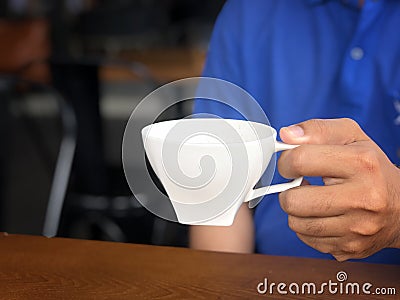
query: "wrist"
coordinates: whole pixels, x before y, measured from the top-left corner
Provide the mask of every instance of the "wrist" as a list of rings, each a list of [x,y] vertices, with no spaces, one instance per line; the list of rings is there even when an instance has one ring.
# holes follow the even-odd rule
[[[396,203],[396,205],[398,213],[398,217],[396,237],[397,237],[394,242],[393,247],[399,249],[400,249],[400,184],[398,184],[397,187],[394,197],[395,197],[394,200]],[[400,165],[394,164],[397,168],[397,171],[399,175],[399,179],[400,177]]]

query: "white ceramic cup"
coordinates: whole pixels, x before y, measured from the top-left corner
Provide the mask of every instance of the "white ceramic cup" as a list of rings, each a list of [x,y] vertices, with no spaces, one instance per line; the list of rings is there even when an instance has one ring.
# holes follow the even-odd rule
[[[264,124],[240,120],[220,119],[203,119],[199,118],[165,121],[149,125],[142,129],[142,135],[144,147],[151,166],[163,185],[173,206],[179,222],[183,224],[227,226],[231,225],[241,204],[264,195],[283,191],[300,185],[302,178],[298,178],[290,182],[253,189],[265,171],[274,153],[280,151],[291,149],[298,146],[286,144],[276,141],[277,134],[275,129]]]

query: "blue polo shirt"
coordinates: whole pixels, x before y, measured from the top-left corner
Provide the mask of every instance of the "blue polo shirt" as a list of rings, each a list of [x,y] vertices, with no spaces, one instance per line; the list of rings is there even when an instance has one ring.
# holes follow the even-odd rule
[[[216,23],[209,49],[204,75],[223,79],[235,83],[249,92],[263,108],[273,127],[278,128],[313,118],[329,118],[348,117],[356,120],[367,134],[382,148],[393,163],[400,163],[400,1],[390,0],[366,1],[362,9],[357,7],[358,1],[284,0],[277,1],[263,0],[231,0],[226,3]],[[261,253],[277,255],[312,257],[332,259],[331,255],[318,252],[300,241],[287,225],[287,216],[281,209],[276,195],[271,195],[257,206],[254,217],[256,233],[256,250]],[[218,103],[198,100],[194,111],[211,113],[227,118],[239,118],[234,113]],[[385,249],[363,261],[382,263],[400,264],[400,249]],[[278,174],[274,181],[282,181]]]

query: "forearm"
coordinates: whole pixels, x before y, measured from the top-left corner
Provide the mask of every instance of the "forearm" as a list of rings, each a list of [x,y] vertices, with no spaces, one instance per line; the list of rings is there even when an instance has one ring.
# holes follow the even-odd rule
[[[233,225],[227,227],[223,226],[190,226],[190,247],[196,249],[215,251],[247,253],[252,253],[254,250],[254,229],[251,210],[244,203],[237,214]]]

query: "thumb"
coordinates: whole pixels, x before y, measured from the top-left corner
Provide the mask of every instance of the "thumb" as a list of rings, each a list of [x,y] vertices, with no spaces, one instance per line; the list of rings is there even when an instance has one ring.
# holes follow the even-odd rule
[[[294,125],[281,128],[280,132],[280,136],[283,142],[290,144],[320,144],[343,145],[350,144],[357,141],[370,140],[368,136],[364,133],[358,124],[354,120],[346,118],[341,119],[313,119]]]

